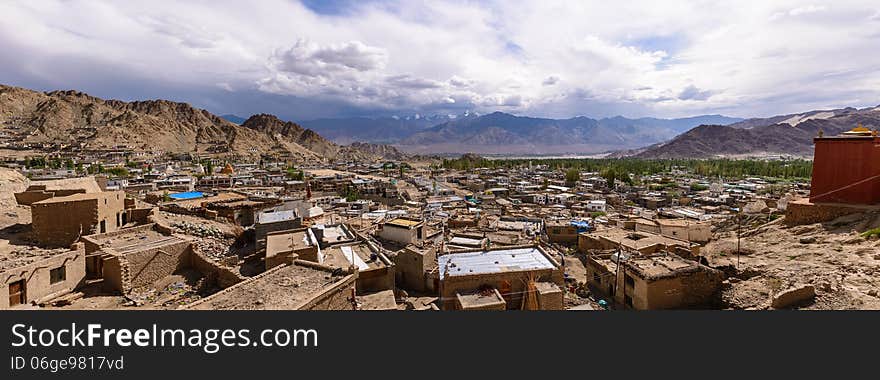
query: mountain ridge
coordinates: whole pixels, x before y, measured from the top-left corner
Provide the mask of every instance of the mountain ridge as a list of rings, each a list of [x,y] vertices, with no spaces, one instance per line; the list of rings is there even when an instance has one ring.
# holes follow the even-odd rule
[[[821,132],[827,136],[837,135],[859,125],[872,129],[880,128],[880,107],[872,107],[861,109],[848,107],[834,110],[816,110],[793,114],[751,119],[725,126],[713,125],[701,125],[685,132],[668,141],[644,147],[628,152],[618,152],[612,156],[654,159],[679,158],[758,157],[782,155],[809,158],[813,153],[812,139]]]
[[[74,90],[63,90],[42,92],[0,84],[0,120],[4,133],[22,137],[13,143],[23,146],[53,144],[60,147],[75,145],[80,148],[96,150],[124,148],[147,151],[184,152],[202,154],[229,154],[246,156],[283,155],[296,160],[359,159],[377,160],[383,157],[373,157],[371,152],[338,145],[324,138],[317,133],[291,122],[283,122],[271,115],[260,114],[249,118],[239,125],[189,104],[160,99],[131,101],[107,100]],[[385,149],[391,154],[400,154],[390,149]]]

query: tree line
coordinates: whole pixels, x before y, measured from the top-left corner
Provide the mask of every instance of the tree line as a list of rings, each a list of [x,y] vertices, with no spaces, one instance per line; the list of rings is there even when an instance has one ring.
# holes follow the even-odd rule
[[[596,172],[603,176],[623,180],[631,175],[653,175],[673,172],[677,170],[705,177],[727,178],[766,177],[789,179],[807,179],[811,177],[812,161],[803,159],[781,160],[715,159],[677,159],[595,158],[513,159],[490,159],[473,155],[468,155],[453,159],[444,159],[441,165],[443,168],[459,170],[471,170],[476,168],[503,169],[521,168],[530,165],[545,165],[552,171],[563,170],[568,173],[573,170],[581,172]]]

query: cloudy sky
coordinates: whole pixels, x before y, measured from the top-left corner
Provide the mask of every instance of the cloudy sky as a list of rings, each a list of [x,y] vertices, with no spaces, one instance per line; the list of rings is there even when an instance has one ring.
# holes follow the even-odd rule
[[[535,1],[326,1],[264,0],[248,3],[241,1],[143,1],[9,0],[0,2],[0,82],[41,90],[76,89],[101,97],[127,100],[157,98],[188,102],[219,114],[232,113],[244,116],[265,111],[295,120],[335,116],[451,113],[501,111],[524,115],[558,117],[615,115],[673,117],[718,113],[742,117],[765,116],[823,108],[880,105],[880,4],[876,1]]]

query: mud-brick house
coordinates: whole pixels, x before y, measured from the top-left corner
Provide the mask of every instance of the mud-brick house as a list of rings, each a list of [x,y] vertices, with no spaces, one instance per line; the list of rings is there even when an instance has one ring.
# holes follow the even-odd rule
[[[564,308],[563,295],[564,280],[562,267],[557,260],[540,246],[515,246],[486,250],[480,249],[450,252],[438,256],[439,282],[439,291],[441,299],[441,308],[445,310],[460,310],[485,306],[489,308],[499,308],[496,302],[489,302],[492,306],[484,305],[486,298],[476,297],[475,294],[492,295],[494,289],[504,302],[504,309],[545,310],[560,310]]]
[[[128,221],[125,212],[125,193],[121,191],[111,192],[83,193],[45,199],[31,204],[32,227],[35,238],[41,244],[52,246],[66,247],[71,245],[83,236],[111,232],[118,230]]]

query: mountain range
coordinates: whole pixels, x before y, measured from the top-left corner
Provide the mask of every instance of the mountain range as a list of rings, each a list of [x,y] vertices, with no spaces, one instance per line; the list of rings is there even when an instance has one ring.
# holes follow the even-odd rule
[[[568,119],[555,119],[518,116],[500,112],[484,115],[474,114],[403,117],[322,119],[300,122],[305,126],[339,143],[359,141],[387,144],[392,144],[402,150],[413,153],[463,153],[468,152],[488,154],[540,154],[591,153],[639,147],[668,140],[681,133],[701,124],[730,124],[744,120],[717,115],[707,115],[677,119],[639,118],[631,119],[620,116],[610,118],[594,119],[582,116]]]
[[[40,92],[12,86],[0,85],[0,133],[6,147],[25,147],[33,145],[77,146],[94,150],[127,148],[139,150],[207,154],[232,154],[244,156],[270,155],[287,157],[295,161],[344,159],[379,160],[391,157],[400,157],[401,153],[392,147],[382,147],[366,144],[343,146],[332,142],[313,131],[291,122],[283,121],[272,115],[259,114],[242,121],[239,125],[188,104],[163,100],[154,100],[127,102],[116,100],[106,100],[75,91]]]
[[[781,155],[803,157],[811,157],[813,153],[813,138],[821,132],[827,136],[837,135],[859,125],[872,129],[880,128],[880,107],[862,108],[864,109],[848,108],[810,111],[805,113],[781,115],[768,118],[758,118],[750,119],[728,125],[700,125],[670,140],[635,150],[619,152],[614,156],[631,156],[639,158],[702,158],[725,157],[756,157]]]
[[[599,119],[584,117],[557,119],[517,116],[504,113],[392,117],[319,119],[298,123],[282,120],[272,115],[260,114],[245,118],[229,114],[221,117],[188,104],[163,100],[132,101],[106,100],[73,90],[41,92],[0,84],[0,147],[20,149],[35,145],[74,146],[90,149],[129,149],[207,154],[264,155],[282,156],[301,161],[345,159],[371,160],[402,159],[409,153],[549,154],[613,152],[610,157],[668,158],[752,157],[782,155],[808,157],[812,155],[812,139],[821,131],[827,135],[836,135],[860,124],[872,129],[880,128],[880,107],[820,110],[762,118],[740,119],[717,115],[707,115],[677,119],[611,117]]]

